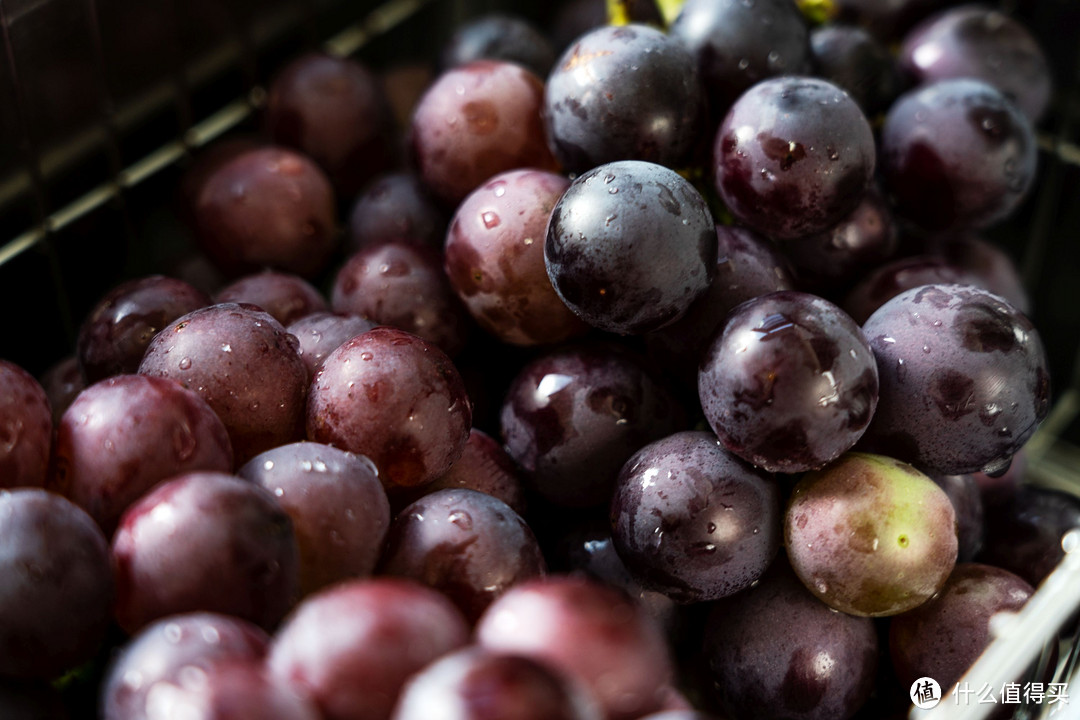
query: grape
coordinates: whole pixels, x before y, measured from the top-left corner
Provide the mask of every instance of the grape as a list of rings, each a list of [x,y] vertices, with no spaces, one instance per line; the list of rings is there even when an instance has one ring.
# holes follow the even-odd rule
[[[88,384],[116,375],[135,373],[148,345],[158,331],[181,316],[210,304],[211,300],[207,295],[183,281],[163,276],[149,276],[122,283],[100,300],[81,325],[77,345],[77,355],[82,372]]]
[[[103,685],[101,705],[103,720],[154,720],[153,708],[159,707],[160,697],[167,697],[181,687],[184,678],[205,680],[216,663],[227,659],[257,661],[265,656],[269,642],[266,632],[243,619],[211,613],[193,613],[166,617],[146,627],[122,649],[110,666]]]
[[[615,589],[582,578],[552,577],[517,585],[492,604],[478,622],[475,635],[479,645],[489,650],[523,655],[548,664],[585,685],[599,701],[608,720],[629,720],[654,710],[659,692],[668,682],[672,671],[668,650],[660,630],[633,601]]]
[[[627,461],[619,475],[611,507],[612,538],[617,551],[639,583],[683,603],[717,600],[749,587],[763,574],[779,548],[781,521],[780,497],[771,475],[747,465],[724,450],[713,434],[704,432],[680,432],[647,445]]]
[[[413,155],[421,181],[446,204],[454,206],[487,179],[499,173],[523,167],[554,171],[558,166],[546,144],[542,119],[543,81],[523,67],[502,61],[480,60],[445,72],[428,88],[413,114],[411,137]]]
[[[327,356],[346,341],[375,327],[376,323],[358,316],[323,312],[317,312],[298,319],[286,328],[287,332],[295,336],[299,340],[298,354],[308,370],[309,375],[313,378]]]
[[[1038,586],[1054,569],[1065,556],[1061,538],[1069,531],[1080,526],[1080,502],[1075,495],[1058,490],[1030,485],[1021,485],[1008,499],[985,506],[985,526],[984,545],[976,560],[1010,571],[1021,577],[1033,586]]]
[[[375,179],[357,198],[350,215],[348,249],[352,254],[368,246],[390,241],[406,242],[441,250],[444,241],[447,220],[442,210],[415,174],[403,172],[383,175]]]
[[[525,471],[527,480],[542,497],[561,506],[586,507],[609,503],[613,484],[623,463],[642,446],[683,428],[681,412],[668,391],[648,374],[632,355],[604,346],[575,346],[541,356],[523,368],[507,392],[501,413],[501,429],[508,453]]]
[[[305,595],[344,579],[371,575],[378,560],[391,519],[389,503],[375,467],[366,457],[354,455],[319,443],[301,442],[278,447],[255,456],[238,471],[237,475],[267,489],[291,518],[300,554],[300,590]]]
[[[201,309],[177,319],[157,335],[148,347],[139,369],[140,374],[171,379],[198,393],[222,420],[228,432],[237,465],[267,449],[299,439],[303,436],[303,416],[308,380],[306,368],[297,353],[298,342],[270,315],[253,306],[225,303]]]
[[[1034,180],[1037,156],[1034,133],[1029,121],[995,88],[978,80],[958,79],[938,81],[903,94],[891,107],[881,132],[881,171],[898,213],[928,231],[960,230],[990,226],[1011,214],[1025,197]]]
[[[862,328],[876,356],[880,380],[879,407],[864,438],[865,449],[885,453],[932,473],[951,474],[1004,469],[1009,459],[1029,438],[1049,409],[1049,377],[1041,337],[1028,319],[997,296],[973,287],[960,285],[929,285],[903,292],[878,309]]]
[[[471,193],[458,208],[450,226],[445,245],[445,267],[452,287],[480,325],[503,342],[524,345],[556,343],[584,333],[588,328],[560,299],[553,288],[544,263],[544,245],[548,221],[554,206],[570,184],[563,176],[527,168],[497,175]]]
[[[784,240],[826,231],[855,209],[874,174],[876,151],[869,123],[856,102],[845,91],[823,80],[806,77],[782,77],[761,82],[739,97],[720,125],[714,144],[714,183],[721,198],[737,219],[763,234]]]
[[[0,489],[27,486],[41,487],[45,485],[53,439],[53,426],[52,413],[45,391],[33,376],[14,363],[0,359]]]
[[[847,91],[860,106],[868,116],[887,110],[901,90],[901,81],[892,56],[887,48],[864,29],[850,25],[832,24],[814,29],[810,35],[811,52],[820,76]]]
[[[255,271],[267,266],[309,278],[323,269],[338,244],[334,193],[329,181],[317,165],[305,156],[286,148],[266,147],[239,153],[214,168],[203,181],[194,202],[193,213],[197,239],[202,249],[221,270],[232,275]]]
[[[343,582],[305,600],[275,636],[267,665],[275,679],[314,699],[324,720],[389,720],[404,683],[413,675],[438,658],[468,643],[468,626],[454,606],[439,593],[409,581],[393,578]]]
[[[698,385],[702,408],[709,423],[727,449],[748,462],[772,472],[794,473],[821,467],[852,447],[868,427],[878,402],[878,373],[870,347],[857,325],[836,306],[823,299],[803,293],[781,292],[762,296],[737,307],[702,359]]]
[[[886,42],[899,39],[915,24],[928,15],[948,4],[952,0],[834,0],[839,13],[838,19],[843,22],[857,24],[865,28],[881,41]]]
[[[0,490],[0,617],[0,676],[27,679],[50,679],[91,659],[102,643],[109,620],[113,591],[107,542],[92,518],[66,499],[37,488]]]
[[[540,77],[546,77],[555,61],[556,53],[549,40],[529,22],[522,17],[498,13],[488,13],[459,26],[443,47],[440,63],[444,69],[464,65],[476,60],[487,59],[507,61],[521,65]]]
[[[946,493],[953,506],[957,520],[958,552],[958,563],[971,562],[979,552],[983,544],[984,526],[984,512],[983,503],[978,484],[972,475],[939,475],[932,478]]]
[[[436,345],[450,356],[457,355],[465,346],[468,329],[468,316],[452,289],[442,266],[442,257],[434,250],[403,242],[391,241],[364,248],[348,259],[336,276],[331,295],[331,305],[335,312],[357,315],[412,333]]]
[[[354,59],[336,57],[322,53],[308,53],[297,58],[280,70],[270,84],[265,113],[266,130],[274,142],[299,149],[321,165],[342,197],[351,198],[373,177],[392,168],[396,162],[397,146],[390,105],[378,77]]]
[[[444,352],[417,337],[393,328],[377,327],[344,343],[327,357],[312,383],[307,413],[307,438],[367,456],[374,461],[386,489],[424,485],[443,475],[461,454],[471,426],[471,408],[460,376]]]
[[[180,216],[192,227],[196,226],[196,206],[203,187],[219,168],[233,159],[250,151],[265,147],[267,144],[263,138],[252,135],[231,135],[217,140],[195,154],[180,180],[178,191]],[[212,294],[210,290],[179,273],[177,277],[186,281],[208,294]],[[217,272],[211,266],[197,268],[201,273],[210,270]],[[205,256],[197,255],[195,261],[206,260]]]
[[[536,539],[525,521],[503,502],[487,494],[467,489],[448,489],[429,493],[400,512],[391,525],[379,567],[380,574],[410,578],[442,592],[454,602],[470,622],[475,622],[490,604],[517,583],[545,575],[546,566]]]
[[[908,290],[930,284],[977,284],[975,276],[960,267],[950,264],[944,257],[929,255],[921,255],[901,258],[882,265],[865,276],[854,286],[842,303],[844,310],[858,323],[864,324],[875,311],[891,299]]]
[[[214,302],[219,303],[245,303],[257,306],[272,316],[283,325],[288,325],[301,318],[317,312],[325,312],[328,308],[325,300],[316,288],[302,278],[293,275],[271,271],[266,271],[246,276],[235,281],[217,293]]]
[[[161,481],[185,472],[202,471],[230,472],[233,467],[233,453],[226,428],[210,406],[195,392],[166,379],[139,375],[118,375],[89,387],[79,395],[58,424],[54,455],[54,465],[49,488],[73,501],[93,517],[107,537],[111,537],[124,510]]]
[[[946,262],[972,279],[972,283],[1002,297],[1017,309],[1026,314],[1030,314],[1031,302],[1021,280],[1018,270],[1010,257],[1003,250],[972,234],[965,234],[955,237],[940,238],[937,244],[930,251],[944,258]]]
[[[53,365],[39,378],[52,412],[53,424],[58,424],[63,414],[81,391],[86,388],[86,382],[82,374],[78,360],[73,354],[64,358]]]
[[[600,27],[577,39],[561,56],[548,77],[544,97],[544,114],[549,145],[563,167],[578,174],[602,164],[625,160],[639,160],[675,167],[688,161],[706,127],[706,103],[693,58],[681,44],[658,29],[639,24]]]
[[[999,11],[971,5],[943,11],[927,19],[905,36],[899,51],[898,65],[917,84],[927,84],[938,80],[967,77],[984,81],[996,87],[1034,123],[1039,120],[1049,103],[1052,92],[1052,80],[1047,59],[1037,41],[1021,23]]]
[[[181,475],[159,485],[124,512],[112,542],[112,556],[117,592],[114,618],[129,635],[160,618],[179,613],[205,611],[234,615],[271,630],[292,606],[299,595],[297,548],[291,521],[266,490],[229,474],[203,472]]]
[[[577,178],[554,207],[548,226],[544,252],[548,275],[559,297],[585,322],[606,331],[624,334],[640,333],[656,329],[681,318],[691,303],[705,292],[716,271],[716,230],[704,199],[692,185],[672,170],[646,162],[632,160],[612,163],[593,169]]]
[[[919,470],[891,458],[851,452],[822,470],[808,473],[796,485],[789,500],[784,521],[784,541],[792,567],[809,590],[829,606],[847,614],[871,616],[894,615],[918,606],[940,590],[955,565],[958,548],[955,511],[946,493]]]

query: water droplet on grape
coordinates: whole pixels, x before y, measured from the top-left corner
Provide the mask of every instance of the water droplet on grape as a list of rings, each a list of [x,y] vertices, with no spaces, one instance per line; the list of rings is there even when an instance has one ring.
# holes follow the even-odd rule
[[[746,70],[749,66],[749,60],[743,57],[738,63],[738,68],[741,70]]]
[[[496,197],[503,197],[506,191],[505,187],[505,183],[500,181],[495,185],[493,192]]]
[[[278,487],[274,491],[274,495],[279,498],[284,496],[285,492],[283,488]]]
[[[301,470],[304,472],[311,472],[313,468],[311,461],[305,460],[301,462]]]
[[[711,522],[707,524],[707,533],[710,534],[714,533],[716,530],[716,524]]]
[[[228,343],[223,343],[220,347],[222,352],[231,353],[232,349],[231,350],[231,345]]]
[[[191,359],[187,357],[184,358],[179,361],[179,369],[183,370],[187,370],[191,367],[192,363]]]
[[[472,518],[468,513],[460,510],[455,510],[450,513],[448,517],[449,521],[463,530],[468,531],[472,530]]]
[[[360,359],[364,361],[369,361],[373,359],[373,354],[366,351],[360,354]]]
[[[825,581],[819,579],[815,581],[815,587],[818,593],[824,594],[828,592],[828,587]]]
[[[263,467],[265,471],[269,471],[273,469],[274,467],[274,462],[270,460],[268,460],[264,462]]]
[[[481,219],[486,229],[491,229],[498,226],[501,221],[499,217],[496,213],[489,211],[482,213]]]

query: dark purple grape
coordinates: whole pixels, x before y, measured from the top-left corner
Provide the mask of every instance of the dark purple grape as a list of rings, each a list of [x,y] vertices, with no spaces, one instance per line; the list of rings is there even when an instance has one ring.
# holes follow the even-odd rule
[[[835,612],[808,592],[785,562],[778,561],[759,583],[750,590],[713,605],[708,618],[703,654],[708,664],[715,694],[734,720],[781,718],[793,720],[847,720],[869,699],[873,689],[878,656],[878,637],[871,620]]]
[[[547,38],[527,20],[519,16],[491,12],[480,16],[459,26],[443,48],[440,63],[444,69],[464,65],[476,60],[488,59],[506,61],[521,65],[542,78],[547,77],[556,59],[556,51]]]
[[[220,473],[188,473],[161,484],[125,511],[111,544],[117,596],[114,612],[117,623],[131,635],[155,620],[178,613],[204,611],[235,615],[270,630],[277,625],[299,597],[297,544],[289,517],[268,491],[240,478]]]
[[[517,585],[492,604],[477,625],[475,636],[479,645],[489,650],[523,655],[544,663],[582,683],[599,701],[608,720],[631,720],[656,709],[660,690],[668,684],[672,671],[669,652],[660,629],[631,599],[616,589],[583,578],[551,577]]]
[[[341,583],[305,600],[274,637],[268,666],[275,679],[314,699],[324,720],[388,720],[406,681],[430,663],[469,642],[469,627],[451,602],[438,593],[413,582],[394,578]]]
[[[124,647],[111,663],[102,688],[101,708],[103,720],[156,720],[163,700],[181,687],[185,679],[206,680],[216,663],[225,660],[258,661],[264,659],[269,642],[266,632],[253,624],[235,617],[210,613],[194,613],[164,618],[146,627]]]
[[[331,305],[335,312],[357,315],[369,319],[375,323],[395,327],[418,336],[435,345],[451,356],[458,354],[465,346],[468,330],[468,314],[457,298],[443,269],[441,255],[432,249],[404,242],[393,241],[366,247],[350,257],[336,275],[331,294]]]
[[[625,461],[643,445],[682,429],[682,412],[664,386],[658,384],[631,355],[606,346],[579,346],[552,352],[529,363],[520,372],[507,393],[501,413],[501,429],[508,453],[522,467],[530,484],[544,498],[561,506],[584,507],[609,503],[616,476]]]
[[[983,548],[977,558],[979,562],[1002,568],[1018,575],[1033,586],[1038,586],[1062,560],[1065,554],[1062,544],[1063,535],[1080,526],[1080,502],[1075,495],[1058,490],[1030,485],[1021,485],[1007,500],[985,505],[985,531]]]
[[[788,0],[687,0],[671,27],[672,37],[683,44],[694,56],[700,76],[713,105],[712,112],[718,117],[745,91],[758,82],[777,75],[804,74],[810,70],[810,52],[807,26],[796,5]]]
[[[396,173],[383,175],[376,179],[359,195],[350,214],[348,247],[351,254],[368,246],[390,241],[405,242],[442,250],[447,222],[445,214],[414,173]]]
[[[207,295],[183,281],[158,275],[141,278],[123,283],[112,290],[97,304],[81,325],[77,345],[77,354],[80,366],[88,384],[116,375],[135,373],[149,343],[159,331],[179,317],[212,303]]]
[[[927,255],[900,258],[885,264],[872,271],[855,285],[842,303],[844,310],[858,323],[865,323],[874,312],[888,301],[908,290],[930,284],[954,284],[977,285],[975,277],[961,268],[949,263],[943,257]]]
[[[253,306],[227,303],[204,308],[179,318],[157,335],[148,348],[139,369],[142,375],[168,378],[199,394],[222,420],[229,434],[238,466],[260,452],[302,438],[308,379],[306,367],[297,353],[298,341],[267,313]]]
[[[310,278],[323,269],[338,244],[334,193],[329,181],[316,164],[305,156],[286,148],[264,147],[239,153],[214,168],[203,181],[194,202],[193,212],[197,238],[202,249],[221,270],[232,276],[270,267]]]
[[[981,80],[996,87],[1025,114],[1032,123],[1037,122],[1049,104],[1052,92],[1052,80],[1048,61],[1037,40],[1020,22],[997,10],[972,4],[943,11],[927,19],[905,36],[899,51],[898,63],[901,70],[918,85],[946,79],[969,78]]]
[[[326,301],[316,288],[299,276],[271,271],[264,271],[257,274],[246,276],[235,281],[217,293],[214,302],[219,303],[244,303],[256,305],[276,319],[281,325],[286,326],[307,315],[328,310]]]
[[[958,474],[1004,468],[1013,454],[1025,443],[1049,410],[1049,377],[1042,340],[1029,320],[999,297],[968,285],[930,285],[906,291],[884,304],[862,327],[876,357],[880,380],[880,401],[862,447],[903,460],[933,474]]]
[[[195,392],[166,379],[141,375],[118,375],[89,387],[79,395],[58,424],[52,473],[49,488],[73,501],[93,517],[107,537],[111,537],[123,512],[159,482],[186,472],[203,471],[232,472],[233,454],[226,428],[210,406]]]
[[[46,683],[6,680],[0,679],[0,716],[7,720],[69,720],[69,715],[62,700],[61,694],[52,686]]]
[[[413,155],[421,181],[446,204],[454,206],[487,179],[499,173],[525,167],[555,171],[558,166],[546,143],[541,115],[544,87],[542,80],[522,67],[502,61],[480,60],[445,72],[429,87],[417,106],[413,116],[411,134]]]
[[[990,226],[1011,214],[1024,199],[1033,182],[1036,170],[1037,148],[1031,122],[995,88],[979,80],[959,79],[937,81],[906,93],[891,106],[881,133],[881,169],[886,188],[893,198],[898,213],[928,231],[960,230]]]
[[[958,545],[958,562],[971,562],[979,552],[983,544],[984,526],[984,508],[979,486],[972,475],[939,475],[932,478],[947,494],[956,514]]]
[[[761,82],[738,98],[720,125],[714,142],[713,180],[722,200],[738,219],[761,233],[776,238],[791,239],[825,231],[855,210],[874,174],[876,151],[870,126],[860,107],[846,92],[826,81],[807,77],[783,77]]]
[[[939,594],[919,607],[890,619],[889,648],[894,668],[901,683],[906,686],[923,677],[931,677],[944,688],[951,688],[993,640],[990,627],[992,616],[999,612],[1018,612],[1035,590],[1023,579],[1005,570],[975,563],[957,565]]]
[[[313,377],[327,356],[346,341],[377,326],[377,324],[359,316],[324,312],[311,314],[295,321],[286,328],[287,332],[295,336],[299,342],[298,354],[308,370],[310,376]]]
[[[102,644],[109,621],[113,590],[107,541],[92,518],[68,500],[38,488],[0,490],[0,607],[0,676],[27,679],[50,679],[91,659]]]
[[[972,234],[964,234],[956,237],[939,238],[931,252],[942,257],[951,265],[972,278],[972,283],[1002,297],[1020,311],[1030,315],[1031,301],[1024,287],[1018,270],[1012,259],[1000,248]]]
[[[424,485],[442,475],[462,453],[471,425],[471,407],[461,378],[448,357],[435,346],[401,330],[379,326],[344,343],[327,357],[312,383],[307,412],[307,439],[365,455],[374,461],[386,489]]]
[[[707,420],[727,449],[752,464],[772,472],[800,472],[824,466],[854,446],[869,425],[878,401],[878,373],[870,347],[858,326],[836,306],[821,298],[803,293],[784,292],[761,296],[736,308],[703,357],[698,382],[699,396]]]
[[[687,162],[706,128],[706,101],[692,55],[677,41],[654,27],[634,24],[596,28],[578,39],[565,50],[548,77],[544,97],[544,115],[549,145],[564,168],[577,174],[606,163],[624,160],[639,160],[674,167]]]
[[[500,174],[473,191],[457,209],[446,237],[444,265],[452,287],[481,327],[504,342],[520,345],[551,344],[584,334],[588,328],[562,301],[553,288],[544,263],[544,246],[547,227],[553,208],[570,184],[565,177],[553,173],[525,169]]]
[[[338,581],[371,575],[379,558],[391,519],[390,506],[374,465],[368,458],[317,443],[301,442],[278,447],[255,456],[236,474],[268,490],[291,518],[299,552],[301,593],[306,595]]]
[[[716,235],[713,220],[704,199],[690,183],[670,169],[647,162],[629,160],[607,164],[579,176],[560,199],[551,214],[544,251],[547,273],[559,297],[584,321],[605,331],[627,334],[641,333],[657,329],[678,319],[708,287],[716,272]]]
[[[779,550],[781,530],[780,496],[772,475],[749,466],[723,449],[716,437],[706,432],[681,432],[647,445],[629,459],[620,472],[610,510],[614,546],[634,576],[642,585],[684,603],[716,600],[744,589],[759,579]]]
[[[45,391],[32,375],[16,364],[0,359],[0,489],[18,487],[40,487],[45,485],[53,440],[53,416]]]
[[[833,0],[839,12],[838,19],[842,22],[860,25],[865,28],[882,42],[888,42],[900,39],[911,27],[930,14],[951,3],[952,0]]]
[[[357,61],[321,53],[309,53],[294,60],[277,73],[270,85],[265,113],[265,127],[274,142],[301,150],[321,165],[342,197],[351,198],[373,177],[392,168],[397,162],[397,147],[391,108],[378,77]]]
[[[810,35],[811,51],[818,75],[847,91],[869,117],[885,110],[901,92],[901,83],[893,57],[885,46],[864,29],[855,26],[840,24],[830,24],[814,29]]]
[[[58,424],[63,414],[81,391],[87,386],[76,356],[72,355],[64,358],[50,367],[39,379],[52,412],[53,424]]]

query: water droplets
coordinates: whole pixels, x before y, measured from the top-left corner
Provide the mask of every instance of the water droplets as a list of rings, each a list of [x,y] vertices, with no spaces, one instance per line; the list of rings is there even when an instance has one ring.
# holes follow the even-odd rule
[[[184,370],[188,370],[192,365],[192,360],[188,357],[186,357],[181,359],[178,365],[179,369]]]
[[[360,354],[360,359],[363,361],[371,361],[374,357],[372,353],[365,351]]]
[[[500,181],[495,184],[493,189],[493,193],[495,196],[500,198],[504,196],[506,192],[505,183],[506,182]]]
[[[271,460],[266,460],[263,464],[263,468],[265,471],[269,471],[273,470],[274,466],[274,462]]]
[[[486,229],[492,229],[500,225],[501,220],[497,213],[490,211],[486,211],[481,214],[481,219]]]
[[[232,351],[231,344],[227,343],[222,343],[220,347],[221,351],[227,353],[231,353]]]
[[[473,521],[471,517],[467,512],[460,510],[453,510],[448,516],[448,521],[465,531],[471,531],[473,526]]]
[[[738,70],[746,70],[750,64],[748,59],[744,58],[739,60],[738,65]]]

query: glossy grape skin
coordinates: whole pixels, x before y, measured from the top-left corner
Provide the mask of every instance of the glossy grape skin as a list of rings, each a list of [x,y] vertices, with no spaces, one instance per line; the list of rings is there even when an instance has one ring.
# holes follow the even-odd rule
[[[140,374],[173,380],[202,396],[226,426],[237,465],[264,450],[302,438],[308,379],[307,371],[297,352],[298,341],[267,313],[253,306],[225,303],[201,309],[177,319],[153,339],[139,367]]]
[[[135,373],[148,345],[156,333],[179,317],[212,303],[207,295],[184,281],[158,275],[140,278],[123,283],[114,288],[100,300],[80,326],[77,348],[79,363],[87,383],[91,384],[114,375]]]
[[[544,89],[541,79],[522,67],[502,61],[481,60],[443,72],[428,89],[414,111],[411,132],[412,153],[420,179],[445,205],[454,206],[487,179],[499,173],[524,167],[555,171],[558,166],[546,143],[541,113]]]
[[[748,465],[723,449],[714,434],[694,431],[677,433],[645,446],[626,462],[619,474],[610,510],[614,546],[636,579],[644,586],[684,603],[716,600],[747,588],[763,574],[779,549],[782,517],[779,492],[772,476]]]
[[[388,720],[405,681],[431,662],[468,642],[468,625],[451,602],[438,593],[413,582],[395,578],[344,582],[313,596],[301,604],[275,636],[268,663],[272,676],[314,699],[325,720]]]
[[[237,471],[237,475],[268,490],[291,519],[299,550],[300,590],[305,596],[338,581],[371,575],[378,560],[391,519],[389,503],[374,464],[364,456],[357,456],[320,443],[302,442],[278,447],[257,455]]]
[[[112,541],[112,556],[116,586],[115,620],[130,635],[157,619],[179,613],[205,611],[234,615],[268,629],[274,628],[299,597],[298,552],[290,518],[267,490],[229,474],[203,472],[181,475],[159,485],[124,512]]]
[[[324,312],[311,314],[294,321],[285,330],[299,340],[298,354],[308,370],[309,376],[313,377],[327,356],[347,340],[376,327],[376,323],[356,315],[340,314]]]
[[[660,691],[668,682],[672,672],[669,652],[660,630],[631,599],[614,589],[589,580],[570,577],[551,577],[515,586],[490,606],[476,627],[475,636],[479,645],[490,650],[520,654],[548,664],[584,684],[597,697],[608,720],[630,720],[655,709]]]
[[[111,663],[102,687],[101,698],[101,713],[104,720],[153,720],[151,695],[180,686],[185,676],[190,677],[192,669],[203,673],[195,677],[206,677],[216,663],[226,660],[263,660],[270,642],[266,632],[253,624],[235,617],[211,613],[191,613],[166,617],[146,627],[126,644]]]
[[[445,244],[445,268],[452,287],[477,322],[501,341],[518,345],[551,344],[584,334],[588,328],[562,301],[553,288],[544,263],[545,234],[552,209],[571,183],[564,176],[542,171],[525,169],[498,174],[472,192],[457,209],[448,231]]]
[[[244,303],[258,306],[285,326],[307,315],[328,310],[327,302],[316,288],[299,276],[271,271],[265,271],[240,278],[219,291],[214,298],[214,303]]]
[[[46,481],[53,438],[53,425],[52,412],[45,391],[35,378],[21,367],[11,362],[0,359],[0,489],[18,487],[42,487]]]
[[[889,651],[900,682],[907,685],[924,676],[933,677],[944,688],[951,688],[993,640],[990,628],[991,617],[997,612],[1018,612],[1035,590],[1022,579],[1005,570],[975,563],[965,563],[957,565],[939,594],[924,604],[891,620],[889,631]]]
[[[523,66],[541,78],[547,77],[556,59],[556,52],[548,38],[522,16],[491,12],[480,16],[459,26],[444,46],[440,58],[440,64],[444,69],[464,65],[476,60],[488,59],[512,62]]]
[[[942,257],[930,255],[919,255],[899,258],[880,266],[862,278],[851,290],[843,300],[842,307],[857,323],[863,324],[886,302],[908,290],[930,284],[953,284],[976,285],[977,281],[973,275],[950,263]]]
[[[390,241],[407,242],[440,250],[443,245],[447,221],[446,215],[415,174],[406,172],[384,174],[373,180],[356,199],[349,218],[349,235],[347,246],[350,255],[368,246]]]
[[[434,344],[452,357],[459,353],[465,345],[469,328],[468,314],[453,291],[442,266],[442,257],[437,251],[403,242],[392,241],[367,247],[350,257],[336,275],[331,294],[331,306],[335,312],[358,315],[379,324],[395,327],[418,336]]]
[[[622,160],[640,160],[676,168],[688,161],[706,125],[706,102],[692,55],[677,41],[654,27],[635,24],[597,28],[580,37],[565,50],[546,80],[543,111],[549,146],[565,169],[578,174],[600,165]]]
[[[1061,539],[1069,531],[1080,526],[1080,501],[1072,493],[1031,485],[1021,485],[1006,501],[986,505],[985,510],[985,525],[987,529],[982,550],[977,561],[1005,569],[1021,577],[1033,586],[1038,586],[1054,569],[1064,557]]]
[[[179,198],[179,214],[193,229],[196,221],[196,204],[206,182],[221,167],[236,157],[253,150],[268,146],[265,139],[254,135],[240,134],[218,139],[196,153],[191,159],[180,180],[177,193]],[[211,291],[199,283],[193,282],[181,271],[177,277],[190,283],[209,295]]]
[[[215,168],[201,185],[192,209],[199,246],[224,273],[235,276],[269,267],[310,278],[323,269],[338,244],[334,192],[328,179],[312,160],[292,150],[276,147],[263,147],[240,153]]]
[[[903,94],[891,107],[881,131],[881,170],[887,192],[891,194],[898,213],[929,232],[987,227],[1010,215],[1025,197],[1034,180],[1038,153],[1031,123],[996,88],[971,78],[937,81]]]
[[[758,584],[745,593],[720,601],[711,609],[706,628],[703,653],[711,672],[716,695],[734,720],[783,718],[793,720],[843,720],[850,717],[866,702],[873,690],[878,652],[877,634],[871,620],[835,612],[808,592],[781,558]]]
[[[344,343],[327,357],[312,383],[307,412],[307,439],[368,456],[376,465],[385,489],[426,485],[447,471],[462,453],[471,425],[471,408],[461,377],[450,361],[437,347],[401,330],[379,326]]]
[[[53,365],[40,376],[39,380],[44,391],[51,410],[54,425],[58,424],[63,414],[81,391],[86,388],[86,382],[83,376],[77,359],[73,354],[64,358]]]
[[[995,86],[1034,123],[1038,121],[1049,104],[1052,92],[1052,80],[1048,61],[1037,40],[1020,22],[997,10],[972,5],[944,10],[925,20],[906,35],[900,48],[897,61],[900,68],[917,85],[952,78],[975,78]]]
[[[737,219],[763,234],[780,239],[792,239],[827,230],[855,209],[874,174],[876,155],[874,140],[869,123],[860,108],[846,92],[826,81],[807,77],[781,77],[761,82],[738,98],[721,124],[714,140],[713,182],[721,198]]]
[[[548,275],[559,297],[584,321],[602,330],[623,334],[637,334],[657,329],[682,317],[692,302],[705,292],[716,272],[716,229],[704,199],[691,184],[669,168],[646,162],[630,160],[606,164],[577,177],[555,206],[548,225],[544,254]]]
[[[107,541],[91,517],[68,500],[37,488],[0,489],[0,578],[0,676],[25,679],[50,679],[91,659],[103,641],[110,616],[113,589]]]
[[[702,358],[698,382],[699,396],[707,420],[727,449],[748,462],[771,472],[799,472],[821,467],[852,447],[867,429],[878,402],[878,373],[870,347],[857,325],[838,307],[821,298],[804,293],[784,292],[762,296],[737,307]]]
[[[861,453],[849,453],[824,469],[806,474],[796,485],[787,504],[784,523],[784,541],[792,568],[810,591],[829,606],[846,614],[877,617],[899,614],[921,604],[940,590],[955,565],[958,549],[955,511],[945,491],[916,469],[891,458]]]
[[[378,77],[355,59],[336,57],[322,53],[309,53],[295,59],[276,74],[269,88],[264,119],[266,130],[274,142],[299,149],[318,163],[325,171],[342,197],[351,198],[373,177],[392,168],[397,160],[397,147],[391,107]]]
[[[1027,441],[1049,409],[1049,376],[1042,341],[1031,321],[994,294],[966,285],[929,285],[907,291],[885,303],[862,328],[874,351],[880,376],[880,401],[863,445],[867,450],[885,453],[936,474],[958,474],[1004,468],[1010,457]]]
[[[901,81],[892,56],[887,48],[864,29],[855,26],[840,24],[831,24],[814,29],[810,34],[811,53],[819,76],[846,90],[860,106],[869,117],[886,110],[901,90]]]
[[[777,75],[806,73],[810,68],[810,52],[807,26],[796,6],[783,0],[760,0],[749,4],[735,0],[687,0],[671,27],[672,37],[682,43],[695,57],[699,73],[711,99],[713,113],[719,117],[745,91],[758,82]]]
[[[952,504],[957,518],[958,556],[958,563],[972,562],[982,548],[984,531],[984,507],[978,483],[972,475],[943,475],[931,477],[946,493]]]
[[[526,473],[526,478],[536,492],[554,504],[571,507],[584,507],[606,504],[621,465],[642,446],[683,428],[682,412],[666,388],[655,381],[634,356],[607,346],[576,346],[549,353],[524,366],[508,390],[500,415],[501,430],[507,451]]]
[[[119,375],[86,388],[76,399],[58,424],[52,473],[48,487],[76,503],[93,517],[107,537],[111,537],[124,510],[161,481],[186,472],[203,471],[231,472],[233,465],[233,452],[225,426],[212,409],[197,393],[167,379],[137,375]]]

